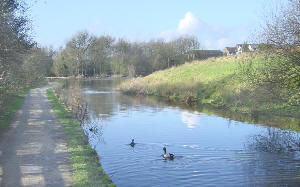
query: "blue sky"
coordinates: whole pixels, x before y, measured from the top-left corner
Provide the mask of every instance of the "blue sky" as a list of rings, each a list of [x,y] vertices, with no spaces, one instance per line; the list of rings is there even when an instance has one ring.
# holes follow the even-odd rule
[[[41,0],[31,6],[30,12],[32,19],[35,39],[42,45],[51,45],[57,48],[64,45],[64,43],[79,31],[87,30],[98,36],[102,34],[108,34],[114,37],[123,37],[129,40],[136,41],[146,41],[157,38],[163,38],[167,40],[183,35],[194,35],[198,37],[202,46],[207,49],[222,49],[226,46],[234,45],[245,41],[249,41],[249,35],[261,20],[259,16],[263,5],[266,1],[258,0],[180,0],[107,0]]]

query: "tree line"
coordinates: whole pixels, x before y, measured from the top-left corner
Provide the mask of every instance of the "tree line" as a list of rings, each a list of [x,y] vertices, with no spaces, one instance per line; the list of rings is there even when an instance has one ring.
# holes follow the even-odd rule
[[[8,99],[10,96],[14,95],[23,88],[31,85],[35,82],[41,80],[46,75],[50,73],[50,69],[52,65],[52,56],[54,53],[50,49],[38,47],[31,37],[31,29],[30,20],[27,14],[27,7],[26,3],[20,0],[1,0],[0,3],[0,106],[2,107],[4,101]]]
[[[190,36],[179,37],[179,38],[167,42],[161,39],[153,40],[146,42],[131,42],[122,38],[116,39],[108,35],[104,35],[97,37],[91,34],[86,31],[82,31],[73,36],[66,44],[64,48],[59,51],[53,63],[52,72],[57,76],[98,76],[116,74],[127,76],[143,76],[151,73],[155,71],[178,65],[184,63],[187,59],[186,53],[194,49],[198,49],[200,45],[196,37]]]

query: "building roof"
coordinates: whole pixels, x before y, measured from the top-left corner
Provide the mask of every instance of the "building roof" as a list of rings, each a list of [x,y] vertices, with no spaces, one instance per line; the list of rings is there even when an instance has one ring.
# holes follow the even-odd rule
[[[225,47],[225,51],[226,50],[231,53],[236,52],[236,47]]]

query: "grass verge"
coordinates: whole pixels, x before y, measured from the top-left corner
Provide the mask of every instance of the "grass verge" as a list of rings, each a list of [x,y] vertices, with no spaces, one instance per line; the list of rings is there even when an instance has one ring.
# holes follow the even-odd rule
[[[47,90],[47,95],[57,116],[59,121],[63,126],[63,130],[66,136],[68,151],[69,151],[73,169],[73,177],[74,186],[82,187],[86,187],[103,186],[111,187],[115,186],[110,178],[106,175],[104,171],[101,167],[99,163],[99,159],[96,151],[91,148],[88,142],[88,138],[86,136],[83,132],[78,122],[73,118],[71,114],[58,100],[52,88]]]
[[[4,107],[0,110],[4,112],[0,115],[0,130],[2,130],[8,127],[14,115],[18,110],[21,106],[24,100],[24,97],[27,92],[32,89],[35,88],[42,87],[40,86],[47,84],[45,83],[47,82],[43,81],[41,82],[40,82],[31,87],[25,88],[24,88],[15,95],[10,97],[6,102],[5,100],[5,106],[1,106]]]

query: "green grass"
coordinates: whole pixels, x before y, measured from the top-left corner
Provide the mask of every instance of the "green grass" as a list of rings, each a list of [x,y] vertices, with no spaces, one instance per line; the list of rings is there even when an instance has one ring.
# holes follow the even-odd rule
[[[156,72],[148,76],[129,80],[121,84],[119,88],[123,93],[130,94],[152,95],[166,98],[168,100],[184,102],[190,105],[204,104],[208,104],[218,108],[225,108],[232,111],[246,113],[259,113],[281,115],[300,117],[299,106],[293,106],[279,99],[275,99],[270,96],[269,90],[265,87],[254,87],[251,83],[251,79],[244,74],[245,70],[243,68],[248,67],[247,65],[251,63],[251,67],[253,72],[257,71],[266,64],[264,55],[255,54],[255,55],[246,54],[238,56],[213,58],[205,60],[186,63],[180,66]]]
[[[43,82],[39,82],[32,86],[28,88],[24,88],[15,95],[11,96],[5,103],[6,106],[1,106],[3,107],[5,107],[1,110],[4,111],[1,115],[0,113],[0,130],[3,130],[8,127],[15,114],[21,106],[24,100],[24,95],[31,89],[41,87],[41,86],[46,84],[46,82],[42,81]]]
[[[233,60],[229,60],[223,57],[222,60],[218,59],[211,59],[204,61],[200,61],[192,63],[187,63],[179,67],[181,68],[175,67],[171,68],[164,71],[159,71],[145,78],[146,81],[153,83],[154,80],[160,83],[168,83],[170,84],[182,82],[195,82],[208,83],[211,81],[219,80],[233,73],[238,69],[238,64]]]
[[[23,102],[25,93],[30,89],[26,88],[21,91],[15,96],[11,97],[10,100],[9,104],[6,106],[5,111],[2,115],[1,113],[0,124],[0,128],[1,130],[7,127],[10,123],[14,115],[20,107]]]
[[[110,178],[106,175],[104,171],[101,167],[99,163],[99,159],[96,151],[91,148],[89,144],[86,136],[83,132],[78,122],[74,119],[69,111],[59,102],[52,89],[48,89],[47,94],[52,104],[52,106],[57,116],[59,121],[63,124],[63,130],[66,135],[67,145],[71,160],[73,169],[73,174],[72,178],[75,186],[82,187],[106,186],[111,187],[115,186],[112,182]]]

